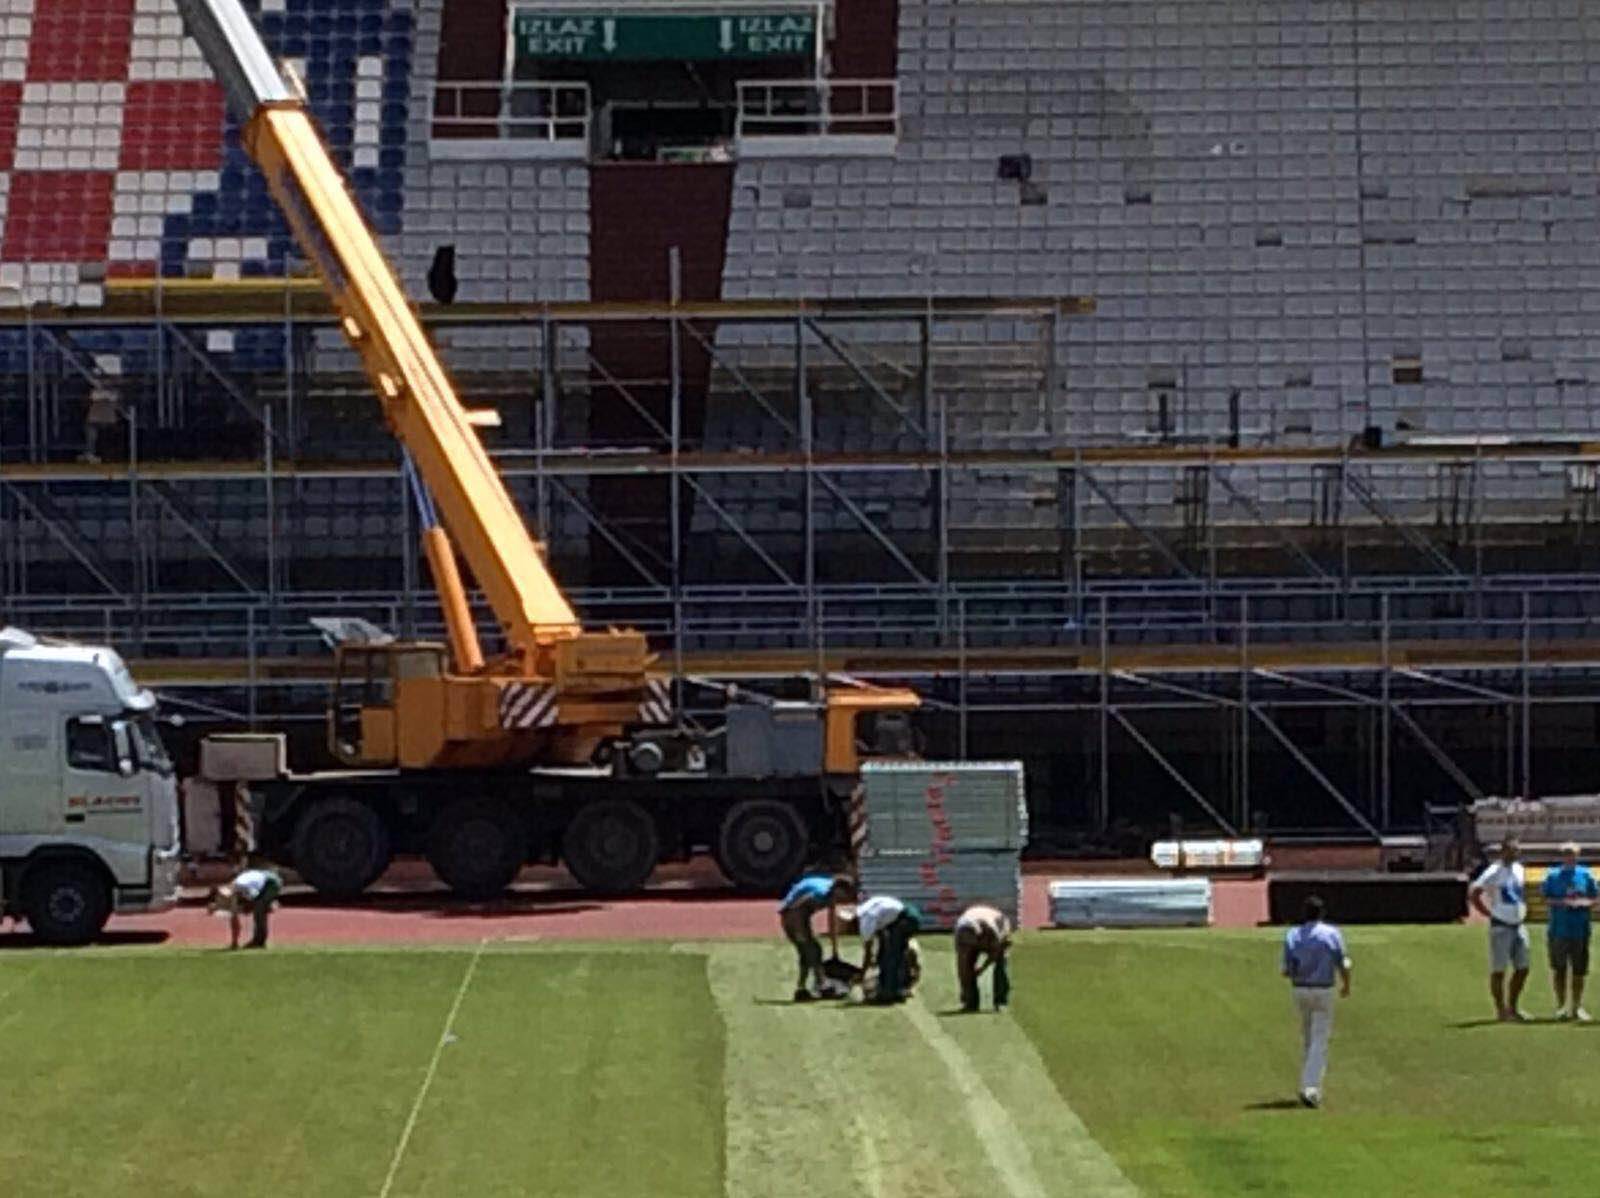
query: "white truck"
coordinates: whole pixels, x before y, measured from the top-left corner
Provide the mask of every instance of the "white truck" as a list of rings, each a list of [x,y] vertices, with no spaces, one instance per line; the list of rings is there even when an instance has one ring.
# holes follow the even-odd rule
[[[112,912],[160,912],[177,904],[180,861],[179,813],[175,772],[156,731],[156,699],[136,685],[120,656],[108,648],[44,641],[16,629],[0,627],[0,915],[26,920],[39,940],[54,944],[83,944],[97,937]]]

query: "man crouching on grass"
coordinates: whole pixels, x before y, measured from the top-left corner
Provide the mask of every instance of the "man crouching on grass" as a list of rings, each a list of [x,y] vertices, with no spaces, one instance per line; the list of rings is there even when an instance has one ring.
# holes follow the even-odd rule
[[[227,911],[230,917],[231,949],[239,949],[242,910],[248,906],[253,919],[253,935],[246,948],[265,948],[267,944],[269,915],[283,889],[279,874],[267,869],[249,868],[236,875],[228,884],[212,890],[208,900],[208,913]]]
[[[826,907],[828,915],[828,929],[834,957],[838,957],[838,905],[853,901],[857,892],[850,877],[815,874],[803,877],[792,886],[780,904],[780,923],[785,935],[796,950],[799,968],[794,1001],[802,1002],[826,995],[837,989],[824,976],[822,950],[811,925],[815,914]]]

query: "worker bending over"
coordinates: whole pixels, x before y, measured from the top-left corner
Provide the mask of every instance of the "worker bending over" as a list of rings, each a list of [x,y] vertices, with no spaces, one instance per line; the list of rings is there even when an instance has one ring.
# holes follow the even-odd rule
[[[208,902],[208,912],[227,911],[230,917],[231,949],[239,948],[242,909],[249,908],[253,919],[253,935],[246,948],[263,948],[267,945],[269,915],[283,889],[281,877],[271,869],[247,868],[223,886],[213,889]]]
[[[967,909],[956,922],[954,933],[957,971],[963,1011],[976,1012],[980,1005],[978,979],[988,969],[993,968],[992,990],[995,1010],[1003,1010],[1009,1002],[1011,986],[1006,958],[1011,946],[1012,923],[1003,912],[991,906],[975,905]]]
[[[915,983],[911,947],[912,941],[922,922],[921,912],[915,906],[891,896],[882,895],[870,898],[860,903],[855,911],[859,933],[866,949],[862,969],[864,974],[876,964],[878,971],[876,985],[868,1001],[884,1004],[898,1003],[908,997]]]
[[[824,977],[822,951],[811,924],[816,913],[826,907],[828,915],[828,930],[834,957],[838,956],[838,905],[855,900],[855,885],[849,877],[817,874],[804,876],[791,887],[780,905],[780,923],[786,937],[796,950],[799,969],[794,1001],[802,1002],[821,997],[834,989]]]

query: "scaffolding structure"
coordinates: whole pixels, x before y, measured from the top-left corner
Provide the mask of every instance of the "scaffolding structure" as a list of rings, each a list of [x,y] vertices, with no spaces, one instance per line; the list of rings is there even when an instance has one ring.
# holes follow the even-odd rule
[[[1548,793],[1588,767],[1573,713],[1600,709],[1600,603],[1591,573],[1597,445],[1558,436],[1315,444],[1245,423],[1235,400],[1211,436],[1182,438],[1160,425],[1116,444],[1073,438],[1070,372],[1058,356],[1060,322],[1092,309],[1089,300],[1055,299],[456,306],[423,310],[437,336],[497,334],[510,349],[475,350],[454,368],[470,394],[519,411],[496,455],[561,571],[585,567],[564,529],[612,549],[634,572],[625,583],[570,588],[585,621],[639,626],[658,643],[677,674],[779,688],[837,673],[913,684],[925,694],[940,751],[1055,755],[1071,762],[1072,819],[1102,831],[1154,804],[1230,833],[1278,823],[1372,837],[1419,822],[1422,798]],[[376,418],[340,440],[306,432],[316,407],[362,391],[320,341],[332,320],[317,289],[277,280],[268,285],[119,284],[96,313],[0,309],[0,333],[20,340],[19,367],[0,383],[0,410],[23,437],[0,442],[0,622],[121,647],[142,679],[200,718],[247,723],[308,717],[328,673],[316,616],[359,617],[407,636],[443,636],[431,589],[419,570],[400,472]],[[298,586],[295,489],[309,480],[366,481],[393,495],[385,552],[402,567],[395,586]],[[961,421],[1000,368],[1015,392],[1019,369],[955,332],[998,321],[1040,333],[1022,375],[1038,422],[995,435]],[[594,478],[666,480],[666,551],[653,556],[585,496]],[[723,444],[686,426],[684,359],[691,348],[711,362],[710,400],[760,412],[770,434],[755,444]],[[667,378],[621,378],[593,353],[586,333],[610,321],[670,340],[674,367]],[[1050,514],[1023,527],[963,525],[960,481],[978,473],[1025,479],[1025,503]],[[110,394],[125,435],[104,461],[57,452],[78,404]],[[729,478],[782,478],[799,498],[798,520],[776,527],[725,496]],[[245,329],[282,339],[281,364],[257,379],[228,369],[210,334]],[[250,492],[264,518],[229,539],[190,497],[203,484]],[[174,453],[173,434],[210,411],[249,431],[229,457]],[[585,444],[582,415],[599,398],[637,408],[644,431],[633,444]],[[870,489],[888,476],[913,477],[925,519],[900,527],[875,506]],[[208,566],[215,585],[186,590],[163,582],[165,537]],[[118,497],[126,545],[84,525],[70,497]],[[96,348],[109,332],[151,349],[138,376],[107,373]],[[865,444],[818,434],[823,401],[864,418],[843,427],[893,430]],[[714,331],[752,330],[760,354],[736,353]],[[649,387],[671,396],[665,420],[632,397]],[[1555,483],[1544,501],[1506,484],[1520,476]],[[689,511],[712,515],[715,532],[692,534]],[[1308,818],[1288,819],[1284,794],[1298,792]],[[1424,788],[1405,776],[1415,761],[1437,776]],[[736,580],[717,577],[737,553]],[[701,712],[688,686],[679,706]]]

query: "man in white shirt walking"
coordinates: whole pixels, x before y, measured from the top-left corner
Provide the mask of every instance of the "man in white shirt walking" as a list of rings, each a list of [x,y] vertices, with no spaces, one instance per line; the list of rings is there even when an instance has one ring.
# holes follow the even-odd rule
[[[1304,904],[1302,924],[1290,929],[1285,938],[1281,972],[1289,980],[1301,1024],[1303,1056],[1298,1098],[1308,1108],[1320,1107],[1334,1012],[1333,987],[1338,980],[1340,997],[1350,997],[1351,967],[1340,930],[1323,920],[1325,910],[1321,897],[1309,896]]]
[[[1502,842],[1499,860],[1489,865],[1469,887],[1469,899],[1474,909],[1489,920],[1490,962],[1490,990],[1499,1020],[1526,1022],[1528,1017],[1520,1010],[1520,999],[1529,971],[1529,937],[1526,929],[1525,870],[1518,859],[1520,847],[1516,839],[1509,837]],[[1505,976],[1508,968],[1512,972],[1508,989]]]

